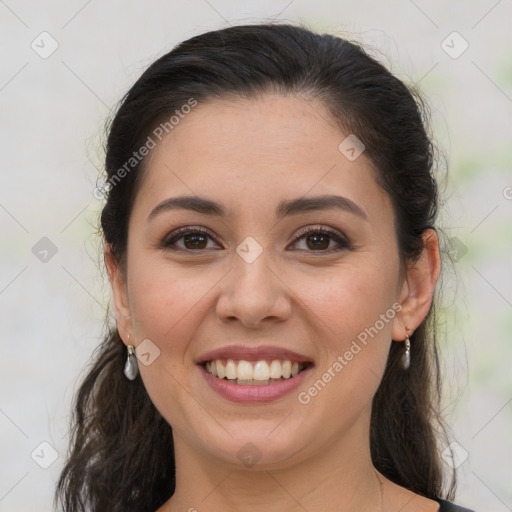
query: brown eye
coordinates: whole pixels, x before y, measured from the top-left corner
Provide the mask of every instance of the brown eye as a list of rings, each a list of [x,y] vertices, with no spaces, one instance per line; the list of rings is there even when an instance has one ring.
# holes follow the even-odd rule
[[[311,228],[301,231],[292,244],[296,245],[303,240],[306,246],[297,248],[294,250],[303,250],[308,252],[329,253],[344,250],[351,249],[351,244],[345,237],[336,231],[324,228]],[[209,239],[215,241],[214,236],[207,230],[202,228],[184,227],[174,232],[163,240],[160,247],[166,250],[198,252],[213,248],[208,246]],[[177,243],[183,241],[181,246]],[[334,247],[331,245],[334,241]]]
[[[297,250],[305,250],[311,252],[332,252],[345,249],[350,249],[350,244],[347,239],[335,231],[329,230],[325,228],[317,228],[315,229],[309,229],[301,232],[294,240],[294,245],[296,245],[298,241],[304,240],[306,248],[295,249]],[[338,244],[338,248],[330,246],[331,242]]]
[[[170,250],[199,251],[208,249],[207,245],[208,243],[208,239],[213,239],[213,237],[208,230],[201,228],[192,228],[188,227],[186,228],[182,228],[173,233],[162,241],[161,248]],[[183,239],[183,246],[175,245]]]
[[[189,234],[182,236],[184,244],[187,249],[206,249],[207,240],[208,236],[201,233],[197,234]]]
[[[308,248],[315,249],[321,249],[325,250],[328,249],[331,241],[332,240],[330,236],[323,233],[315,233],[305,237],[308,244]]]

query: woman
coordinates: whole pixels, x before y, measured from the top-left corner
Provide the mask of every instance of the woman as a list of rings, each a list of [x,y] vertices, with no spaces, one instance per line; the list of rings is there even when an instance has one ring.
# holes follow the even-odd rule
[[[445,429],[439,414],[439,382],[435,332],[435,288],[442,266],[435,223],[438,197],[433,171],[435,149],[427,132],[423,100],[355,43],[288,24],[264,24],[232,27],[192,37],[152,64],[125,96],[109,128],[106,158],[107,183],[94,192],[107,197],[100,219],[117,326],[110,329],[76,397],[70,455],[55,492],[67,511],[260,511],[331,510],[424,512],[468,510],[454,505],[455,475],[448,482],[440,455],[447,442],[434,434]]]

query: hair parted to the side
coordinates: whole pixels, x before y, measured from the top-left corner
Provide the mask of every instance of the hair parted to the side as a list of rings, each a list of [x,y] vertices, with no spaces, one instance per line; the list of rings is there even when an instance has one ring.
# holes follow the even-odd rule
[[[105,169],[108,180],[124,165],[158,125],[193,98],[199,103],[227,97],[256,98],[265,93],[294,94],[308,100],[320,101],[343,132],[355,134],[364,144],[378,182],[390,196],[393,204],[399,253],[404,266],[413,262],[424,248],[422,236],[428,228],[435,228],[438,205],[438,192],[434,173],[436,150],[429,134],[427,108],[418,91],[395,77],[359,44],[333,35],[315,33],[304,26],[278,23],[235,26],[202,34],[183,42],[149,66],[124,97],[108,129]],[[116,327],[108,327],[108,314],[105,320],[108,331],[74,399],[69,453],[55,492],[55,503],[61,502],[64,511],[126,512],[158,509],[175,490],[175,467],[172,430],[151,402],[140,377],[131,382],[122,374],[127,352]],[[375,468],[392,481],[428,498],[454,499],[456,473],[444,474],[438,441],[446,442],[446,426],[440,415],[440,373],[436,341],[435,299],[426,320],[411,335],[411,365],[406,372],[399,367],[403,344],[392,343],[383,379],[373,399],[370,435],[371,454]],[[134,200],[146,169],[143,160],[109,190],[101,216],[103,238],[125,276],[128,223]]]

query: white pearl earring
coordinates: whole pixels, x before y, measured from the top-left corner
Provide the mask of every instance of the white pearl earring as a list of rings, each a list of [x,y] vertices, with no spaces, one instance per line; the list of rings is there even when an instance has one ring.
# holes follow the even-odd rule
[[[410,335],[406,334],[405,345],[405,351],[402,356],[402,365],[405,370],[407,370],[410,366],[410,346],[411,348],[409,336]]]
[[[132,345],[127,345],[127,351],[128,353],[124,368],[124,375],[130,380],[134,380],[137,376],[139,372],[135,354],[135,347]],[[129,341],[129,336],[128,339]]]

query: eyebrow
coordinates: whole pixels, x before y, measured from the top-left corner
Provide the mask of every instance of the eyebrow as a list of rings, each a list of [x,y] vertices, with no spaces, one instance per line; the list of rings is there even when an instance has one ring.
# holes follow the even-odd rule
[[[288,216],[301,214],[312,211],[318,211],[336,209],[357,215],[364,220],[368,221],[368,217],[364,210],[351,200],[343,196],[331,195],[323,195],[309,198],[303,197],[280,202],[276,209],[276,218],[281,219]],[[166,199],[160,203],[148,214],[147,223],[158,215],[166,211],[180,209],[194,211],[206,215],[225,217],[228,215],[228,211],[222,204],[206,198],[197,196],[179,196]]]

